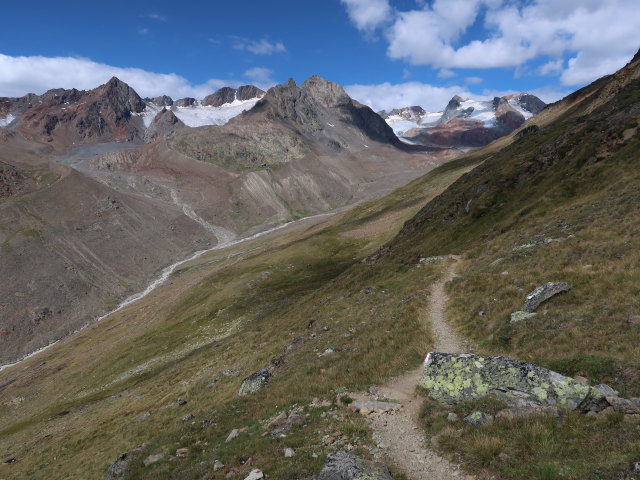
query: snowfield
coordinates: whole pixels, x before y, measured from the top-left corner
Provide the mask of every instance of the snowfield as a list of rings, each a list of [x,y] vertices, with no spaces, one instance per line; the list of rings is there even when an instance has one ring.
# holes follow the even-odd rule
[[[235,100],[231,103],[225,104],[219,107],[208,106],[204,106],[198,103],[197,105],[185,107],[172,107],[170,108],[176,116],[186,125],[190,127],[197,127],[209,125],[224,125],[232,118],[253,107],[258,102],[259,98],[245,100]],[[143,118],[144,123],[147,128],[150,126],[153,119],[164,108],[151,104],[147,104],[145,111],[140,114]]]
[[[16,117],[14,115],[10,114],[4,118],[0,119],[0,127],[5,127],[9,125]]]

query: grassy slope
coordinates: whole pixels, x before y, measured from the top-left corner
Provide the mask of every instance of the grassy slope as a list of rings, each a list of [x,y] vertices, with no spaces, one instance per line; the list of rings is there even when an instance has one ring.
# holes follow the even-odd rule
[[[454,253],[467,256],[459,277],[450,286],[449,316],[458,328],[477,343],[480,351],[540,363],[568,375],[583,375],[595,383],[607,382],[628,396],[640,396],[640,328],[629,323],[629,316],[640,314],[640,207],[639,142],[640,86],[638,63],[620,74],[595,83],[563,105],[555,105],[555,121],[487,157],[482,165],[461,179],[407,223],[396,239],[383,248],[379,264],[413,263],[418,256]],[[441,431],[443,450],[459,456],[471,469],[506,478],[623,478],[630,462],[640,459],[639,421],[615,415],[597,419],[572,414],[564,425],[548,418],[500,422],[479,430],[446,425],[446,411],[431,403],[425,410],[425,422],[432,433]],[[526,295],[537,286],[548,281],[569,281],[573,290],[540,306],[537,317],[514,325],[509,322],[509,313],[521,309]],[[618,93],[611,98],[612,84]]]
[[[294,404],[307,405],[315,397],[333,399],[337,391],[348,388],[362,388],[418,363],[431,342],[421,317],[425,287],[439,275],[438,267],[369,266],[359,261],[392,237],[406,219],[478,161],[472,159],[441,167],[384,200],[362,205],[340,218],[207,255],[175,274],[169,282],[150,296],[13,369],[0,373],[0,458],[17,457],[17,464],[0,467],[0,478],[100,478],[117,453],[151,441],[146,453],[166,452],[166,460],[145,469],[138,458],[132,478],[202,478],[211,468],[210,462],[218,458],[239,472],[252,468],[242,463],[244,457],[253,456],[252,465],[265,469],[273,479],[316,472],[323,459],[322,437],[339,429],[352,442],[368,435],[360,418],[340,414],[339,420],[320,415],[329,408],[313,410],[307,428],[298,429],[286,439],[286,446],[300,448],[295,463],[280,458],[284,442],[263,437],[257,421]],[[300,334],[305,342],[291,351],[267,390],[240,400],[236,395],[241,379],[266,365]],[[180,446],[191,449],[190,457],[179,462],[167,460]],[[230,430],[245,426],[250,429],[233,442],[223,443]],[[183,407],[168,406],[180,396],[189,402]],[[188,413],[195,414],[194,424],[180,421]],[[317,358],[328,346],[337,353]],[[306,328],[310,317],[317,318],[311,329]],[[138,417],[148,411],[149,418]]]

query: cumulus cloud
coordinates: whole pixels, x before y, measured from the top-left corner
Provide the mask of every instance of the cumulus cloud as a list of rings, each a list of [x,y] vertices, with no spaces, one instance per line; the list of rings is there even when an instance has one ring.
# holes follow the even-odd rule
[[[41,94],[52,88],[66,88],[91,89],[108,81],[111,77],[116,76],[130,85],[143,97],[151,97],[166,94],[176,98],[188,97],[201,98],[224,86],[236,87],[251,81],[261,88],[266,89],[272,86],[274,82],[269,76],[273,73],[265,69],[251,69],[246,71],[241,79],[210,79],[200,84],[193,84],[184,77],[173,73],[161,73],[151,72],[136,68],[123,68],[95,62],[89,59],[73,57],[44,57],[38,56],[24,57],[14,57],[0,54],[0,96],[18,97],[28,93]]]
[[[465,86],[458,86],[440,87],[420,82],[408,82],[397,84],[387,83],[371,85],[352,85],[344,87],[348,94],[353,98],[377,111],[418,105],[429,111],[442,111],[453,96],[458,95],[464,98],[473,98],[479,100],[487,100],[494,97],[484,94],[471,93]]]
[[[236,37],[233,44],[233,48],[239,50],[245,50],[257,55],[269,55],[286,52],[286,48],[282,42],[277,42],[273,43],[265,39],[259,40],[251,40],[244,38]]]
[[[351,20],[359,30],[370,33],[390,18],[392,10],[389,4],[388,0],[340,0],[345,6]]]
[[[386,0],[342,0],[351,19],[360,30],[366,31],[382,26],[386,17],[393,20],[383,30],[388,44],[387,53],[390,58],[403,60],[413,65],[428,65],[445,73],[457,68],[492,68],[509,67],[520,68],[532,61],[547,62],[536,70],[540,75],[559,75],[563,85],[579,85],[621,68],[633,55],[640,44],[640,8],[636,0],[512,0],[435,0],[431,2],[419,2],[417,9],[402,11],[392,8]]]

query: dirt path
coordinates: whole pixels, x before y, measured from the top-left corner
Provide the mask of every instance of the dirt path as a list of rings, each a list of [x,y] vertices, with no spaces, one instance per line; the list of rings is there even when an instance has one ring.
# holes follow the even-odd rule
[[[352,395],[357,400],[364,401],[377,399],[388,399],[402,403],[404,407],[398,411],[387,414],[369,415],[369,421],[377,447],[373,451],[374,456],[382,460],[389,460],[410,479],[415,480],[431,479],[444,480],[464,478],[464,474],[453,465],[430,449],[425,440],[424,434],[418,423],[418,418],[422,399],[414,394],[415,388],[422,372],[422,365],[416,369],[392,379],[382,386],[371,389],[371,393]],[[446,352],[461,352],[465,344],[446,322],[445,309],[448,298],[445,289],[445,284],[454,278],[456,268],[460,259],[452,256],[453,261],[447,266],[441,279],[430,288],[427,313],[435,340],[435,351]]]

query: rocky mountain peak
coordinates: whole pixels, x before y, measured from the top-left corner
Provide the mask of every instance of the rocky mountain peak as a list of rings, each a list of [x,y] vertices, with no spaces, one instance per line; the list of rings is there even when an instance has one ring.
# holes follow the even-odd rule
[[[236,98],[242,101],[262,97],[266,92],[259,88],[253,85],[244,85],[237,88],[236,93]]]
[[[310,77],[302,84],[300,88],[306,91],[324,107],[329,108],[345,105],[351,101],[351,99],[341,86],[316,75]]]
[[[99,97],[98,101],[104,100],[117,110],[123,112],[128,111],[134,113],[142,113],[146,107],[145,103],[135,90],[127,84],[114,76],[105,84],[90,92],[95,94]]]
[[[262,97],[265,93],[264,91],[252,85],[242,85],[236,89],[229,87],[222,87],[214,93],[204,98],[202,102],[203,105],[208,106],[219,107],[225,104],[231,103],[235,100],[243,101]]]

